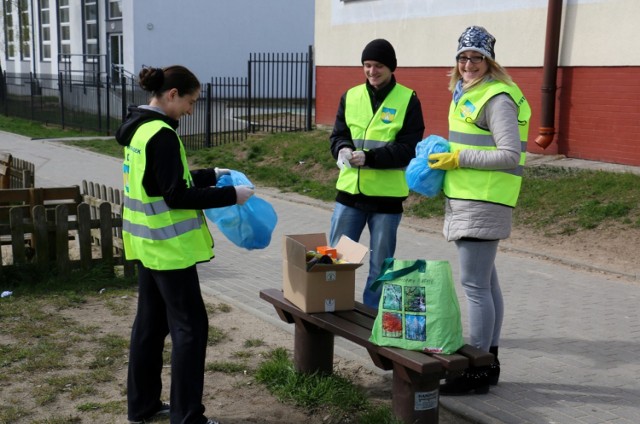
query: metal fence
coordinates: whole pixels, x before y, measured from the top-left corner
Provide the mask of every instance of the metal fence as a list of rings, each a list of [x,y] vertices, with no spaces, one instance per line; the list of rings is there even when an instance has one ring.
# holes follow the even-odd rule
[[[193,150],[211,147],[244,139],[248,133],[261,131],[276,132],[310,130],[312,126],[313,100],[313,51],[310,45],[308,53],[250,53],[247,77],[215,77],[202,85],[202,92],[192,115],[183,117],[178,131],[187,149]],[[63,127],[95,132],[112,136],[126,115],[128,105],[147,104],[149,94],[141,89],[133,75],[120,75],[115,84],[108,73],[90,73],[65,70],[57,75],[1,73],[0,88],[0,113]]]

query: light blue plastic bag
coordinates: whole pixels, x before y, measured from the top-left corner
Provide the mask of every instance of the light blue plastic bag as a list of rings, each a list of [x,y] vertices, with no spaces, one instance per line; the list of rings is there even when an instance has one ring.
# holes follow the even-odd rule
[[[254,194],[242,205],[234,205],[226,207],[206,209],[204,212],[208,219],[217,225],[218,229],[232,242],[238,246],[249,250],[266,248],[270,243],[272,234],[277,222],[277,214],[270,203]],[[254,186],[242,172],[231,170],[231,174],[222,176],[217,183],[216,187],[243,185]]]
[[[433,153],[442,153],[449,152],[450,147],[447,140],[437,135],[430,135],[416,145],[416,157],[411,160],[406,171],[406,180],[410,190],[428,197],[434,197],[438,195],[442,188],[445,170],[431,169],[428,165],[428,156]]]

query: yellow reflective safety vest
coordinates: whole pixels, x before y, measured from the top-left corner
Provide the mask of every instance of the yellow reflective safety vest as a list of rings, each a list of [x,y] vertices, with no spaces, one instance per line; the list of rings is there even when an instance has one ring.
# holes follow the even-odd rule
[[[395,141],[396,134],[400,131],[403,125],[408,105],[413,94],[413,90],[396,83],[395,87],[391,90],[374,115],[370,97],[365,83],[352,88],[346,93],[345,106],[345,121],[350,130],[354,144],[357,149],[366,151]],[[368,196],[385,197],[407,197],[410,192],[406,181],[404,168],[390,169],[374,169],[364,166],[355,168],[343,168],[340,173],[336,185],[337,190],[353,194],[363,194]]]
[[[125,254],[128,260],[139,260],[147,268],[155,270],[171,270],[187,268],[197,263],[210,260],[213,256],[213,240],[208,228],[202,210],[178,209],[170,209],[162,197],[148,196],[142,182],[146,166],[146,144],[162,128],[173,129],[166,123],[160,120],[154,120],[141,125],[133,136],[130,144],[124,148],[125,159],[123,165],[124,189],[123,226],[123,238]],[[180,153],[184,171],[183,177],[189,186],[193,184],[188,167],[184,146],[178,136],[180,144]]]
[[[515,169],[491,170],[483,170],[468,168],[460,168],[446,172],[443,187],[444,194],[449,198],[484,201],[515,207],[521,187],[523,169],[525,162],[527,141],[531,112],[530,107],[522,92],[515,84],[510,85],[497,81],[493,81],[481,85],[463,94],[457,103],[452,101],[449,113],[449,142],[451,151],[468,149],[481,150],[497,150],[494,140],[490,131],[480,128],[476,124],[480,112],[486,103],[493,97],[502,93],[508,94],[516,104],[518,109],[518,121],[521,144],[521,152],[519,164]]]

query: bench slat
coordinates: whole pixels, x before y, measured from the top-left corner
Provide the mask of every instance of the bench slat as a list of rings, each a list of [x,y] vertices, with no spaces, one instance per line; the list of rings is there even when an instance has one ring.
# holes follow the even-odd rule
[[[313,323],[319,323],[321,327],[326,329],[340,336],[364,347],[369,351],[388,358],[397,363],[403,366],[421,374],[438,373],[442,371],[440,362],[431,357],[420,352],[401,349],[390,347],[382,347],[374,344],[369,341],[371,330],[360,326],[355,323],[347,321],[336,315],[331,313],[308,314],[314,319]]]
[[[260,292],[260,297],[272,303],[276,308],[301,318],[321,328],[336,334],[364,347],[369,351],[390,359],[418,373],[433,373],[442,371],[442,365],[440,361],[420,352],[388,347],[381,347],[369,342],[370,329],[344,319],[334,313],[321,313],[309,314],[304,312],[284,298],[282,291],[275,289],[265,289]]]
[[[450,372],[456,372],[461,371],[468,367],[470,363],[476,363],[474,356],[485,353],[477,349],[477,352],[465,351],[469,355],[464,355],[460,350],[453,354],[445,354],[425,353],[440,361],[443,366]],[[349,320],[355,322],[371,331],[375,315],[372,317],[372,311],[376,311],[375,309],[356,303],[356,309],[352,311],[343,311],[335,312],[334,314]],[[481,362],[487,359],[485,358],[479,361]],[[470,362],[473,357],[474,362]]]
[[[469,366],[487,366],[493,363],[494,357],[491,353],[485,352],[470,345],[465,345],[454,354],[446,354],[426,353],[426,355],[438,360],[448,371],[453,372],[461,371]],[[260,297],[268,301],[273,304],[284,322],[293,323],[293,318],[285,319],[281,315],[290,316],[286,314],[296,314],[301,317],[315,315],[305,313],[285,299],[282,291],[277,289],[265,289],[260,292]],[[376,309],[367,306],[357,301],[356,306],[354,310],[333,312],[331,315],[340,317],[346,321],[355,323],[360,326],[369,330],[369,334],[366,338],[368,339],[377,311]],[[358,340],[353,340],[338,332],[338,328],[335,333],[361,345]],[[371,344],[373,346],[378,348],[378,346]],[[313,323],[317,325],[322,323]]]

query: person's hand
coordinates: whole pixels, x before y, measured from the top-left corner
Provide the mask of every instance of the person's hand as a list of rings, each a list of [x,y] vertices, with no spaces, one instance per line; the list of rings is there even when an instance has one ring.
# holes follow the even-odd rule
[[[458,150],[451,153],[436,153],[429,155],[428,160],[428,166],[432,169],[447,170],[451,170],[459,168],[459,157],[460,151]]]
[[[357,167],[366,165],[365,164],[365,155],[364,151],[357,150],[359,151],[353,151],[350,161],[349,161],[352,166],[357,166]]]
[[[239,186],[234,186],[236,193],[236,197],[237,199],[236,204],[241,205],[245,203],[254,193],[254,189],[250,186],[246,185],[237,185]]]
[[[230,170],[225,168],[220,168],[216,167],[214,168],[216,179],[220,179],[223,175],[230,175]]]
[[[338,154],[337,165],[341,170],[344,166],[345,167],[351,168],[350,162],[349,162],[352,157],[352,149],[350,148],[341,148]]]

